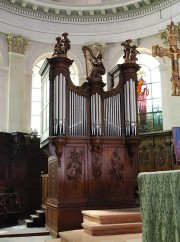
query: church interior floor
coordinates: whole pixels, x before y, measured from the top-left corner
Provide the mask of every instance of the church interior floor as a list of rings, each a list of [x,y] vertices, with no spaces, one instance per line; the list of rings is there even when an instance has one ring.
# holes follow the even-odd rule
[[[24,225],[15,225],[15,226],[0,228],[0,242],[59,242],[62,240],[58,239],[53,239],[49,233],[49,231],[44,227],[28,228]],[[123,234],[116,237],[112,236],[112,240],[109,241],[114,242],[142,242],[142,234]],[[103,236],[102,241],[99,237],[97,242],[105,242],[106,240],[105,236]],[[93,242],[93,235],[90,240],[90,242]],[[82,237],[82,241],[84,242],[84,240]],[[74,238],[75,239],[76,235]]]
[[[45,227],[41,227],[29,228],[25,226],[27,225],[16,225],[12,226],[0,228],[0,242],[43,242],[52,240],[52,238],[49,234],[49,232]]]

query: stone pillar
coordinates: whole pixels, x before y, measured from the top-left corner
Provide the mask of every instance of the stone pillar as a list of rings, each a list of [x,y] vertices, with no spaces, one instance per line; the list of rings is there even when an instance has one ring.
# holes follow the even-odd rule
[[[7,95],[8,91],[8,81],[7,83],[8,75],[8,68],[2,67],[0,69],[0,86],[1,90],[0,101],[0,112],[1,116],[0,121],[0,132],[7,132],[8,128],[8,99]]]
[[[9,52],[9,62],[8,91],[9,102],[8,109],[8,132],[14,132],[12,131],[23,132],[28,132],[30,129],[29,125],[29,121],[27,121],[27,116],[30,117],[27,112],[31,113],[31,109],[27,106],[27,103],[31,103],[31,95],[28,94],[31,93],[31,85],[32,80],[29,80],[25,74],[25,52],[30,42],[29,40],[22,38],[22,36],[14,36],[10,33],[7,37]]]

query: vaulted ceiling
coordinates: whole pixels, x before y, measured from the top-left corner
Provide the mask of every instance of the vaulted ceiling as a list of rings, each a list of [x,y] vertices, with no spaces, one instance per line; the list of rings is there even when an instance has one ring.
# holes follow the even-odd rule
[[[69,21],[72,17],[75,21],[85,20],[89,22],[91,18],[98,18],[97,20],[101,21],[109,18],[114,19],[120,18],[122,19],[127,17],[138,16],[152,12],[171,6],[177,0],[115,0],[117,1],[109,0],[1,0],[1,7],[7,8],[11,11],[16,11],[18,15],[18,13],[29,14],[26,12],[30,11],[34,17],[38,14],[45,14],[49,16],[63,17],[68,18]]]
[[[75,43],[94,41],[99,37],[99,41],[114,42],[118,40],[124,40],[124,38],[137,38],[157,33],[160,29],[165,28],[172,18],[176,22],[180,21],[180,0],[96,0],[0,0],[0,32],[12,32],[14,31],[38,41],[51,42],[59,32],[66,32],[70,33]]]

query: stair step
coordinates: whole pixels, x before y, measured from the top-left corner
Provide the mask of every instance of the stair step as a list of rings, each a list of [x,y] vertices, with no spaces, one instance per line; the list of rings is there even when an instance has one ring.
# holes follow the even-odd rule
[[[45,225],[45,212],[42,210],[36,210],[35,212],[37,213],[35,214],[30,215],[30,218],[25,220],[25,225],[28,227],[44,227]]]
[[[138,208],[129,208],[127,209],[116,209],[98,210],[84,210],[82,211],[83,217],[83,221],[84,223],[89,221],[96,222],[100,224],[111,224],[124,223],[141,222],[141,216],[140,209]]]
[[[41,217],[37,216],[39,215],[33,214],[35,215],[30,215],[30,219],[31,219],[35,222],[42,222],[40,223],[44,222],[43,223],[45,222],[45,218]]]
[[[45,222],[40,220],[36,217],[34,216],[36,215],[31,215],[29,216],[33,219],[25,219],[25,225],[28,227],[44,227],[45,226]]]
[[[35,212],[37,213],[35,214],[39,216],[39,218],[44,219],[45,219],[45,212],[42,210],[36,210]]]
[[[29,227],[33,227],[34,225],[33,226],[33,221],[30,219],[25,219],[24,221],[26,226]]]
[[[38,220],[39,218],[39,216],[37,215],[31,215],[29,216],[33,219],[31,220]]]
[[[84,228],[84,232],[94,236],[109,235],[124,234],[141,233],[142,231],[142,223],[140,222],[130,223],[112,224],[99,224],[95,222],[85,222],[87,223],[82,223],[82,227]]]
[[[86,233],[85,234],[83,230],[75,230],[71,231],[61,232],[59,234],[61,238],[61,242],[126,242],[142,242],[142,235],[141,233],[133,234],[126,234],[116,235],[98,236],[92,236]]]

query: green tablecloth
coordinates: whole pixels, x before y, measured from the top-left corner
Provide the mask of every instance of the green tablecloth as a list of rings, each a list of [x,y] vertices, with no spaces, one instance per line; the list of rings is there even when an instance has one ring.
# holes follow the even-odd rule
[[[180,171],[164,171],[160,172],[152,172],[140,173],[138,176],[138,182],[140,197],[140,203],[142,219],[142,234],[143,242],[180,242]]]

